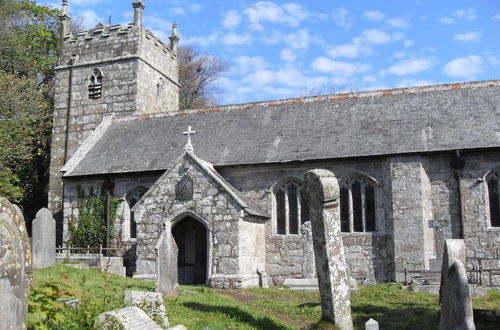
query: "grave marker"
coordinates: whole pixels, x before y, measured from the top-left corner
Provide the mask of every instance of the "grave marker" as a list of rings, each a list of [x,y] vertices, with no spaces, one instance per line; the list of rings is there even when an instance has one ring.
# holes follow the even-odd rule
[[[102,329],[117,329],[117,323],[120,327],[120,329],[129,330],[161,330],[162,328],[155,323],[144,311],[137,307],[133,306],[131,307],[127,307],[111,311],[102,313],[98,317],[95,325]]]
[[[169,327],[169,322],[168,318],[166,314],[166,310],[161,293],[155,292],[128,291],[127,291],[125,291],[125,295],[124,299],[125,303],[129,305],[136,306],[143,309],[152,319],[154,314],[163,320],[163,326],[167,328]]]
[[[157,252],[156,269],[156,275],[157,291],[166,296],[178,296],[178,267],[177,263],[178,257],[178,248],[169,227],[161,235],[156,248]]]
[[[353,329],[348,278],[341,232],[339,206],[339,186],[335,176],[331,171],[315,169],[307,172],[305,176],[305,184],[308,194],[310,209],[310,219],[312,223],[313,241],[317,274],[320,293],[323,318],[331,322],[343,330]]]
[[[18,207],[10,203],[7,199],[0,197],[0,307],[0,318],[1,328],[6,330],[15,329],[26,329],[27,325],[27,291],[31,278],[31,251],[22,213]]]
[[[35,268],[43,268],[53,266],[56,261],[56,224],[52,214],[48,209],[42,208],[37,212],[36,217],[32,222],[33,266]]]

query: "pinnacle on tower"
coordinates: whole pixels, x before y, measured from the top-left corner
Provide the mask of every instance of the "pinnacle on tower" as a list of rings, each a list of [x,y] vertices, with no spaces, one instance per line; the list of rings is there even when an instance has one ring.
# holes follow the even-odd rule
[[[69,32],[69,23],[71,19],[68,14],[68,0],[62,0],[62,10],[61,14],[59,18],[61,22],[61,41]]]
[[[134,25],[137,26],[142,26],[142,17],[143,11],[145,7],[143,1],[141,0],[137,0],[133,2],[132,5],[134,9]]]
[[[177,25],[177,24],[175,21],[172,26],[172,33],[170,37],[169,36],[170,42],[170,49],[175,52],[177,52],[177,46],[180,39],[178,36]]]

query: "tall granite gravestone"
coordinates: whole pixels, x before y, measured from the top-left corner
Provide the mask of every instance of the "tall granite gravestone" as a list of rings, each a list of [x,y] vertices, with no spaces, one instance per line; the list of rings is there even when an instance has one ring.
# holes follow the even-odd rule
[[[453,330],[457,329],[466,330],[474,330],[475,328],[473,317],[473,310],[471,296],[469,288],[466,270],[465,247],[464,241],[460,239],[450,239],[445,241],[443,256],[440,296],[441,311],[439,327],[440,330]]]
[[[33,268],[40,268],[49,267],[55,264],[56,260],[56,224],[52,214],[48,209],[42,208],[37,213],[35,218],[32,223],[32,240],[33,262]]]
[[[157,291],[166,296],[178,296],[178,249],[170,229],[168,227],[162,234],[156,246],[157,255],[156,262],[156,271]]]
[[[31,278],[31,261],[32,263],[29,241],[21,211],[17,206],[11,204],[7,199],[0,197],[0,307],[0,329],[26,329],[27,325],[27,291]]]
[[[331,171],[316,169],[307,172],[305,176],[305,185],[308,193],[310,212],[310,219],[312,223],[313,243],[314,247],[316,267],[320,292],[323,318],[331,322],[343,330],[353,329],[351,313],[350,294],[341,231],[339,205],[339,186],[335,176]]]

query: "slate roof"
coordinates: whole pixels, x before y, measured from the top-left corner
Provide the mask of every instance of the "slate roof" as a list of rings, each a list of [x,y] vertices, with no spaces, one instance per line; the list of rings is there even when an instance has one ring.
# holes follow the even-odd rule
[[[492,81],[345,94],[226,106],[190,112],[185,114],[148,118],[131,117],[115,120],[84,155],[81,160],[66,173],[65,177],[98,174],[136,172],[167,169],[181,155],[186,139],[181,133],[190,125],[197,131],[192,140],[196,155],[216,166],[273,163],[424,152],[495,147],[500,146],[500,80]]]

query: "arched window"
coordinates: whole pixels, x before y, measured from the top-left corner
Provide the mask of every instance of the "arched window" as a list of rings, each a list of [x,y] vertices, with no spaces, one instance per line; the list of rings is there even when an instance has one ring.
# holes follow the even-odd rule
[[[297,180],[293,179],[285,180],[274,188],[274,189],[276,224],[276,233],[281,235],[292,234],[299,234],[300,224],[308,221],[309,211],[303,184]]]
[[[100,68],[94,68],[91,73],[90,78],[90,82],[88,86],[89,95],[89,99],[97,99],[101,97],[102,93],[102,82],[103,74]]]
[[[486,177],[487,186],[488,192],[489,208],[490,216],[490,223],[491,227],[500,227],[500,201],[499,188],[500,168],[490,172]]]
[[[361,175],[356,175],[344,180],[340,184],[340,207],[341,229],[342,232],[369,232],[376,231],[375,200],[375,191],[373,183]]]
[[[125,199],[128,204],[130,209],[132,209],[134,206],[142,197],[147,191],[148,189],[142,186],[137,186],[139,187],[136,187],[131,190],[126,194]],[[131,210],[130,212],[130,227],[125,229],[128,229],[130,233],[130,238],[137,238],[137,228],[136,223],[134,219],[134,214]]]

